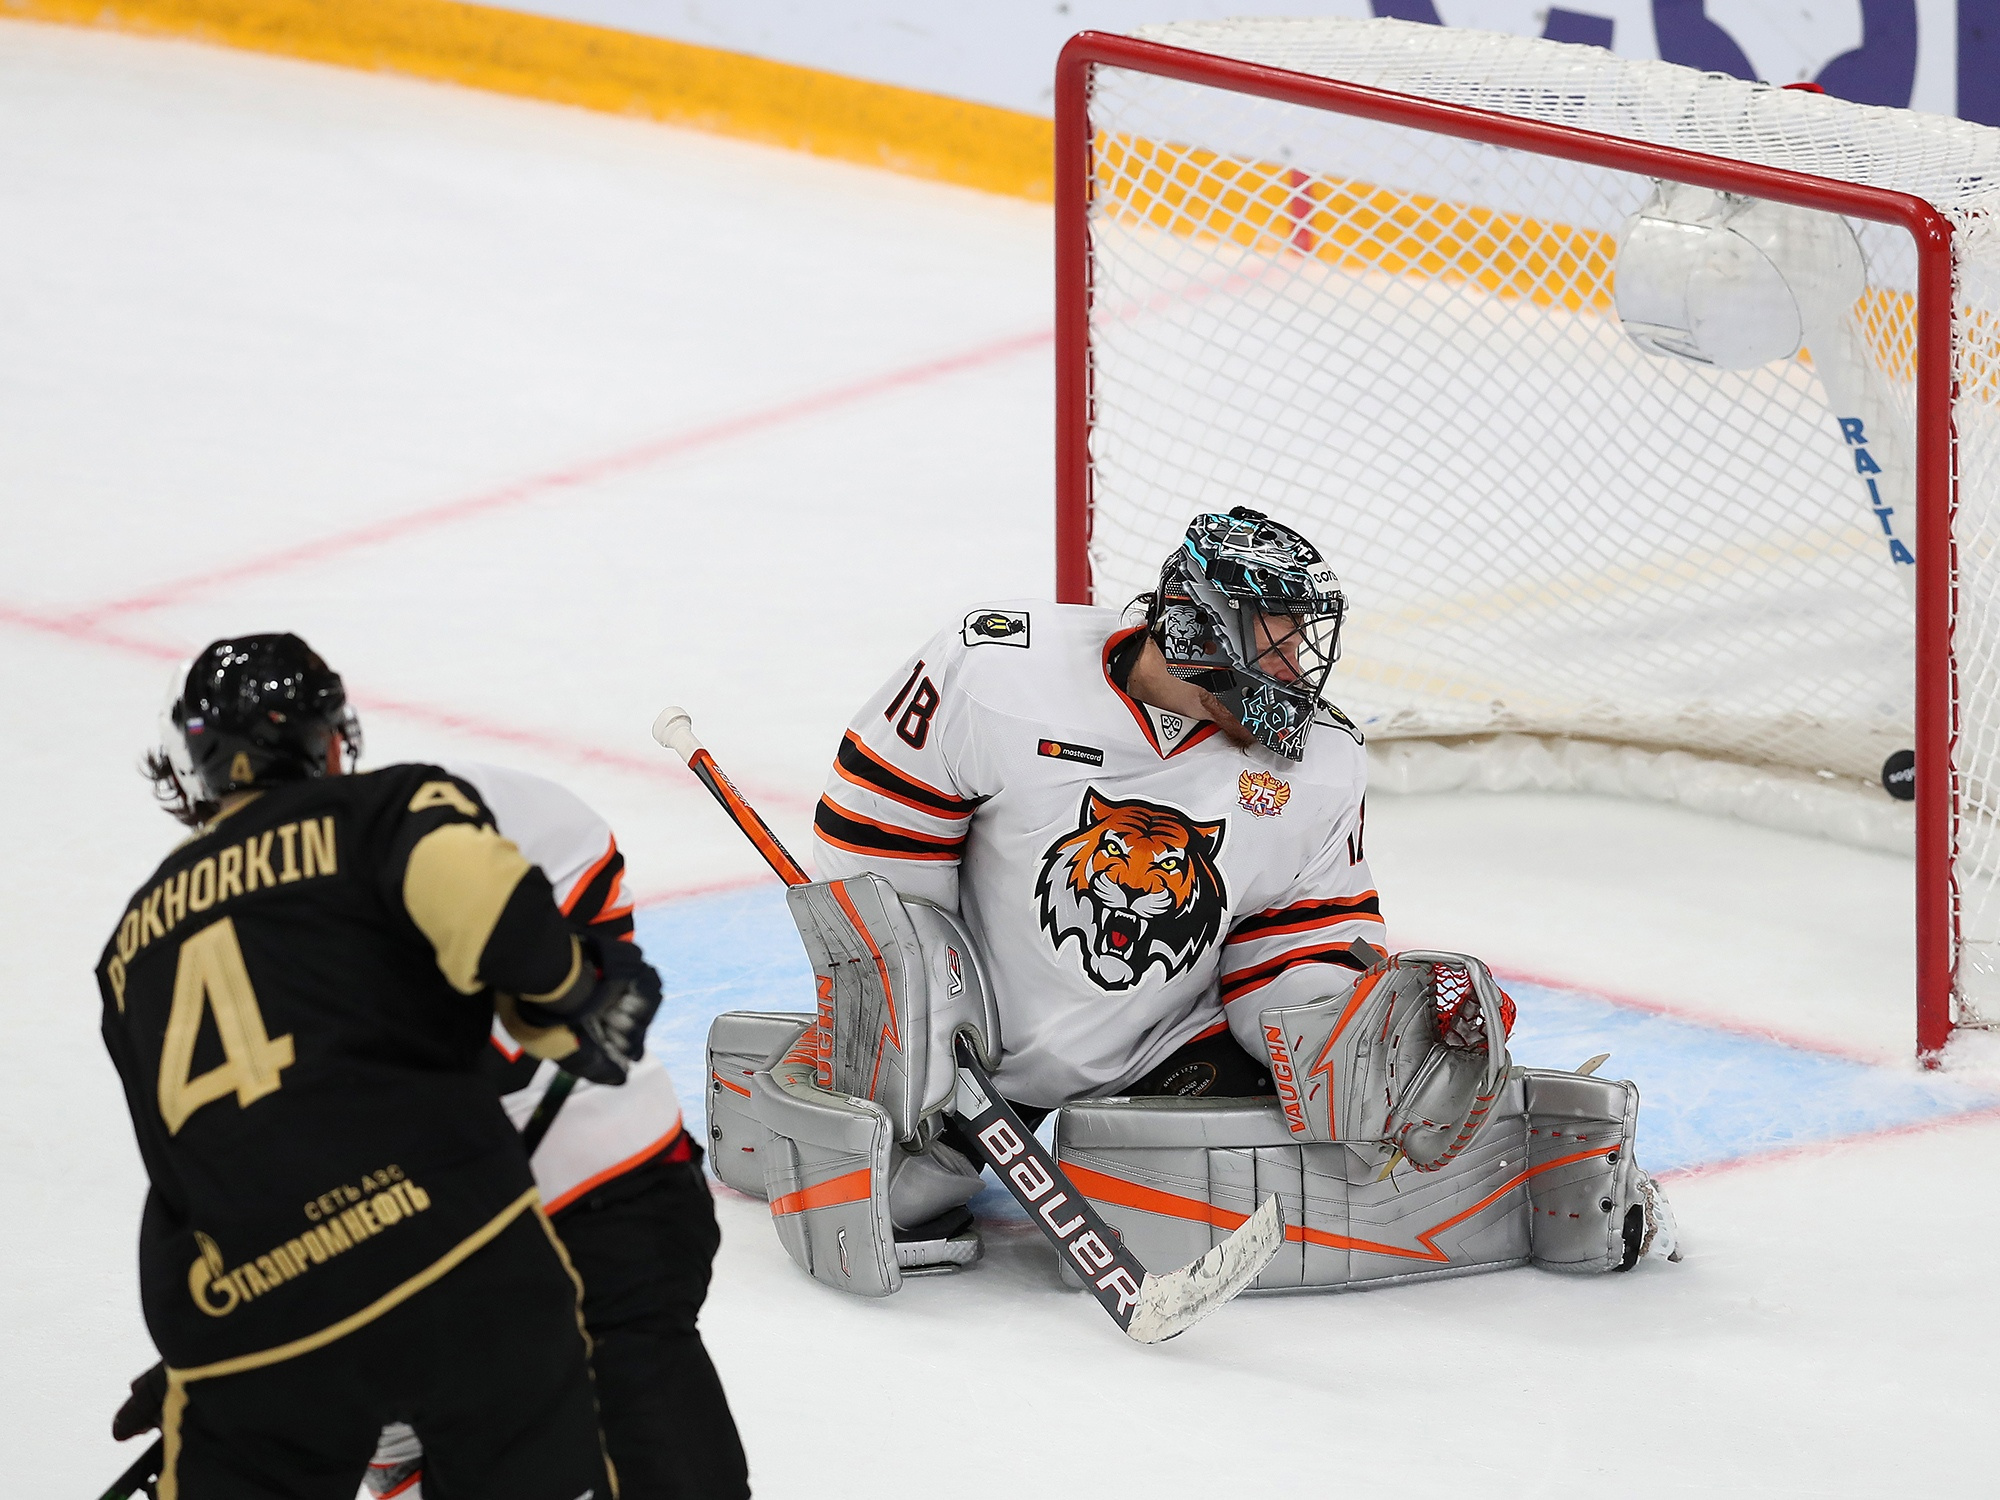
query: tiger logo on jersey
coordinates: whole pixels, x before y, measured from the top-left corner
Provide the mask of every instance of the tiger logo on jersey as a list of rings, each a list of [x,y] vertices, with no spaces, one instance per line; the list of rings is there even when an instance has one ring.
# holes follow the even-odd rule
[[[1103,990],[1131,989],[1157,964],[1169,979],[1188,971],[1219,936],[1228,893],[1217,861],[1227,823],[1200,823],[1174,808],[1140,800],[1116,800],[1091,788],[1086,790],[1075,831],[1061,837],[1046,851],[1036,887],[1040,920],[1058,954],[1073,936],[1080,942],[1085,972]]]

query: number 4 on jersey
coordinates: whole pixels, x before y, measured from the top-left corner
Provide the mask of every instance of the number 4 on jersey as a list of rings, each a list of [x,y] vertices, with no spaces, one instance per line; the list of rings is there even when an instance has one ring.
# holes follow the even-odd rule
[[[272,1039],[268,1034],[231,919],[225,917],[182,943],[160,1065],[158,1104],[170,1134],[175,1134],[195,1111],[234,1092],[240,1108],[281,1088],[280,1073],[296,1060],[291,1034]],[[197,1077],[190,1076],[205,1005],[212,1008],[226,1061]]]

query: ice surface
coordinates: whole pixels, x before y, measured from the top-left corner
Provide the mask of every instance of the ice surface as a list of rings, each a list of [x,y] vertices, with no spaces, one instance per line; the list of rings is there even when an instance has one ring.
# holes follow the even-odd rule
[[[653,1035],[697,1115],[706,1018],[726,1005],[799,1006],[804,964],[759,860],[646,728],[664,702],[688,703],[699,732],[795,851],[846,714],[901,656],[972,599],[1047,592],[1050,570],[1049,215],[1029,206],[613,118],[191,46],[7,22],[0,25],[0,605],[8,879],[0,977],[15,1065],[0,1140],[11,1227],[0,1286],[0,1494],[94,1494],[129,1458],[105,1434],[128,1379],[153,1360],[137,1311],[131,1252],[143,1183],[114,1075],[100,1049],[90,967],[121,902],[175,837],[134,774],[170,662],[222,630],[297,628],[339,665],[362,702],[372,761],[468,754],[562,776],[617,825],[672,997]],[[1521,1058],[1568,1066],[1602,1050],[1646,1092],[1642,1160],[1669,1167],[1689,1259],[1589,1281],[1524,1272],[1356,1296],[1244,1298],[1170,1346],[1135,1348],[1059,1282],[1047,1247],[988,1194],[988,1259],[875,1304],[843,1299],[794,1272],[754,1201],[719,1192],[725,1242],[705,1323],[765,1496],[1030,1496],[1083,1486],[1174,1495],[1269,1484],[1400,1495],[1977,1493],[1989,1480],[1975,1435],[1993,1416],[1995,1048],[1967,1047],[1963,1072],[1927,1079],[1911,1068],[1909,863],[1669,809],[1579,796],[1377,798],[1368,839],[1396,943],[1481,952],[1522,999]]]

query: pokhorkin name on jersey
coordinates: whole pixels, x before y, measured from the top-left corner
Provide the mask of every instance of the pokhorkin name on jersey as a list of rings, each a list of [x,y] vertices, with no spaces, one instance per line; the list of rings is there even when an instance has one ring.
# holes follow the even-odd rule
[[[364,1183],[379,1184],[374,1192],[364,1194],[352,1187],[337,1188],[306,1205],[306,1217],[319,1220],[296,1237],[230,1269],[220,1249],[208,1235],[196,1233],[202,1256],[189,1267],[188,1282],[191,1298],[204,1313],[219,1318],[432,1206],[429,1193],[405,1177],[400,1167],[391,1166],[364,1178]],[[347,1208],[335,1212],[335,1206],[349,1194],[356,1194]]]
[[[127,966],[152,940],[163,939],[191,914],[201,914],[234,898],[268,888],[338,873],[334,817],[330,815],[314,820],[288,823],[224,848],[162,882],[134,902],[121,921],[107,972],[117,1003],[123,1010]]]

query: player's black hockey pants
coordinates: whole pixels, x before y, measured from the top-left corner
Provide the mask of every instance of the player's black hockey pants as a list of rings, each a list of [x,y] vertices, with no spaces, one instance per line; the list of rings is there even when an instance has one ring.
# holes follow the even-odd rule
[[[179,1412],[171,1387],[165,1412],[169,1465],[159,1491],[162,1500],[354,1500],[386,1421],[406,1421],[415,1429],[425,1449],[425,1500],[606,1500],[611,1496],[574,1284],[542,1218],[528,1211],[448,1274],[380,1317],[321,1348],[267,1366],[187,1383]]]
[[[615,1179],[559,1211],[553,1220],[582,1279],[606,1443],[620,1480],[621,1500],[738,1500],[749,1495],[746,1462],[724,1392],[696,1327],[720,1236],[698,1146],[684,1136],[686,1155],[667,1154]]]

